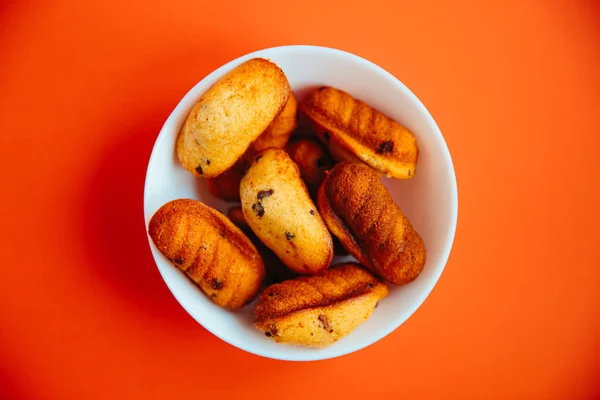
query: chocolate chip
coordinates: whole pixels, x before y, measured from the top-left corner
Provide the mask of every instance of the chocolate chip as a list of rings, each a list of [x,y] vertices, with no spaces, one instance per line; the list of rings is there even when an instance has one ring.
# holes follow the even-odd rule
[[[294,234],[286,231],[285,234],[287,240],[290,240],[294,238],[295,236]]]
[[[386,141],[381,143],[378,149],[378,152],[381,154],[389,153],[393,151],[394,146],[394,142],[392,141]]]
[[[183,263],[183,259],[179,258],[177,258],[172,261],[177,264],[181,264]]]
[[[324,132],[324,137],[326,141],[329,141],[330,140],[330,136],[329,132],[325,131],[327,132]]]
[[[322,168],[325,164],[325,160],[321,158],[320,158],[316,160],[316,165],[318,168]]]
[[[196,169],[197,172],[201,175],[203,174],[203,170],[201,166],[198,166]]]
[[[264,198],[267,197],[271,196],[274,192],[274,190],[273,189],[269,189],[267,190],[260,190],[258,193],[257,198],[259,202]]]
[[[328,319],[327,319],[326,315],[320,314],[318,317],[318,319],[322,328],[325,330],[330,330],[330,327]]]
[[[219,290],[223,288],[224,284],[223,282],[218,280],[219,279],[213,278],[211,282],[211,285],[212,289],[217,290]]]
[[[268,332],[265,332],[265,336],[270,337],[272,336],[270,332],[266,331]]]
[[[315,215],[314,209],[313,211],[312,209],[308,212],[312,215]]]
[[[260,203],[254,203],[252,207],[252,209],[257,213],[255,214],[259,217],[261,217],[263,216],[265,212],[264,209]]]
[[[210,163],[210,160],[207,159],[206,162],[207,165],[210,165],[211,161]]]

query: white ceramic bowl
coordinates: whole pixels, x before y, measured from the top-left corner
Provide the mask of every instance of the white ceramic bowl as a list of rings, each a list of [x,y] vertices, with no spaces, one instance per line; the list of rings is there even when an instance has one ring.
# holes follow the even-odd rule
[[[205,328],[223,340],[243,350],[266,357],[285,360],[311,360],[326,359],[351,353],[372,344],[390,333],[408,319],[424,301],[440,277],[449,256],[454,237],[457,220],[457,186],[452,160],[442,134],[428,111],[414,94],[396,78],[378,66],[353,54],[334,49],[311,46],[285,46],[258,51],[241,57],[226,64],[203,79],[186,94],[166,121],[157,139],[149,162],[145,184],[144,207],[146,226],[154,212],[168,201],[179,198],[194,198],[225,212],[230,205],[213,198],[207,190],[206,181],[194,177],[179,165],[175,152],[175,141],[180,128],[193,104],[224,74],[246,60],[256,57],[268,58],[281,67],[300,101],[315,87],[329,85],[346,91],[403,124],[417,136],[419,155],[416,175],[413,179],[405,181],[384,178],[384,182],[425,243],[427,250],[427,262],[420,276],[410,284],[400,287],[390,287],[390,295],[381,302],[369,320],[349,335],[327,348],[315,349],[291,346],[276,343],[254,328],[252,321],[254,303],[235,313],[224,310],[213,304],[193,283],[159,252],[149,238],[151,249],[158,268],[170,290],[186,311]]]

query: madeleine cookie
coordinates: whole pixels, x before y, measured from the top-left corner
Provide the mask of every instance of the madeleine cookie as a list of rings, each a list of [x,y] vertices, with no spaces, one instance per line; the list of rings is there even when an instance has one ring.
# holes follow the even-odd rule
[[[224,201],[239,201],[239,190],[241,178],[246,167],[244,163],[238,161],[233,167],[218,176],[214,178],[208,179],[208,188],[212,195]]]
[[[257,236],[292,270],[304,274],[316,274],[327,268],[333,256],[332,239],[324,223],[308,193],[306,187],[301,179],[298,168],[285,151],[278,149],[267,149],[256,156],[241,182],[240,191],[243,214],[248,224]]]
[[[413,134],[402,125],[345,92],[331,87],[321,87],[313,92],[301,106],[302,111],[312,120],[319,138],[328,148],[332,157],[338,161],[349,161],[360,160],[387,176],[402,179],[414,177],[418,154],[417,142]]]
[[[375,273],[396,285],[405,284],[415,279],[423,269],[426,257],[426,251],[423,241],[384,186],[375,170],[362,163],[343,162],[336,165],[330,172],[319,189],[317,200],[319,210],[330,231],[337,237],[345,248],[360,262]]]
[[[306,137],[302,137],[287,144],[286,149],[289,155],[299,168],[301,176],[311,194],[315,194],[325,177],[325,172],[333,167],[333,163],[323,147],[317,140]]]
[[[195,200],[180,199],[164,204],[152,217],[149,224],[149,234],[157,248],[191,279],[195,282],[206,295],[219,306],[235,310],[250,302],[256,296],[264,276],[264,269],[262,260],[253,244],[229,219],[217,211]]]
[[[243,63],[225,75],[206,92],[194,106],[185,121],[177,139],[176,147],[179,160],[184,167],[195,175],[210,178],[217,176],[232,167],[248,148],[269,126],[282,110],[290,95],[290,86],[282,70],[276,65],[268,60],[257,58]]]
[[[280,343],[317,347],[325,347],[347,335],[368,319],[379,301],[387,296],[388,290],[386,286],[366,271],[355,264],[340,264],[330,268],[320,275],[309,277],[300,277],[267,287],[260,297],[254,312],[255,326],[267,336]]]

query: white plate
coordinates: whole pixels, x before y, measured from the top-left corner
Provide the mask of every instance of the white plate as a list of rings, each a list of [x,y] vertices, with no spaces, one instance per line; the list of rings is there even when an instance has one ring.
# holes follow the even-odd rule
[[[396,78],[378,66],[358,56],[338,50],[312,46],[285,46],[258,51],[241,57],[224,65],[202,80],[187,93],[166,121],[155,143],[148,167],[145,185],[144,208],[146,228],[153,213],[166,202],[179,198],[195,198],[225,213],[229,205],[211,196],[204,180],[194,177],[179,165],[174,146],[178,132],[189,111],[202,94],[227,72],[246,60],[257,57],[269,58],[283,69],[300,102],[311,89],[325,85],[332,86],[346,91],[403,124],[416,135],[419,148],[419,158],[415,178],[403,181],[384,178],[384,182],[425,243],[427,250],[427,261],[423,271],[415,281],[402,287],[390,287],[390,295],[381,302],[369,320],[349,335],[326,349],[316,349],[290,346],[276,343],[254,328],[252,321],[254,303],[235,313],[224,310],[215,305],[182,273],[160,253],[149,238],[151,249],[158,268],[167,285],[181,305],[192,317],[213,334],[236,347],[261,356],[285,360],[314,360],[330,358],[350,353],[372,344],[390,333],[410,317],[423,302],[439,279],[449,256],[456,228],[458,204],[456,178],[451,158],[442,134],[428,111],[413,93]]]

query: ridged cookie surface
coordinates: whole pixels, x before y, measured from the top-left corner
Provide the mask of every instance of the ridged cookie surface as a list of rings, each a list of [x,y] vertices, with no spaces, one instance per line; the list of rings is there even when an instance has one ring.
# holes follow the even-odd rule
[[[426,256],[426,250],[422,239],[414,229],[381,181],[379,175],[371,167],[359,162],[343,162],[336,165],[330,172],[319,189],[317,200],[319,210],[330,231],[337,237],[345,248],[360,262],[375,273],[396,285],[405,284],[415,279],[424,267]]]
[[[309,277],[300,277],[267,287],[260,297],[254,312],[255,325],[269,337],[281,343],[318,347],[328,346],[351,332],[368,319],[379,301],[388,295],[388,287],[356,264],[340,264],[330,268],[320,275]]]
[[[197,201],[188,199],[178,199],[165,204],[152,216],[149,225],[149,234],[158,249],[199,286],[202,291],[217,305],[235,310],[250,302],[256,296],[264,276],[264,269],[262,259],[248,237],[226,217],[217,211]]]
[[[312,120],[320,140],[327,146],[332,156],[338,161],[347,161],[360,160],[387,176],[402,179],[408,179],[414,176],[418,155],[417,143],[413,134],[402,125],[345,92],[331,87],[321,87],[313,92],[301,106],[302,111]]]
[[[268,60],[257,58],[243,63],[218,80],[200,99],[194,106],[185,121],[177,139],[177,155],[182,165],[195,175],[210,178],[218,175],[231,168],[257,138],[266,130],[283,108],[287,101],[291,92],[289,84],[282,70],[276,65]]]

